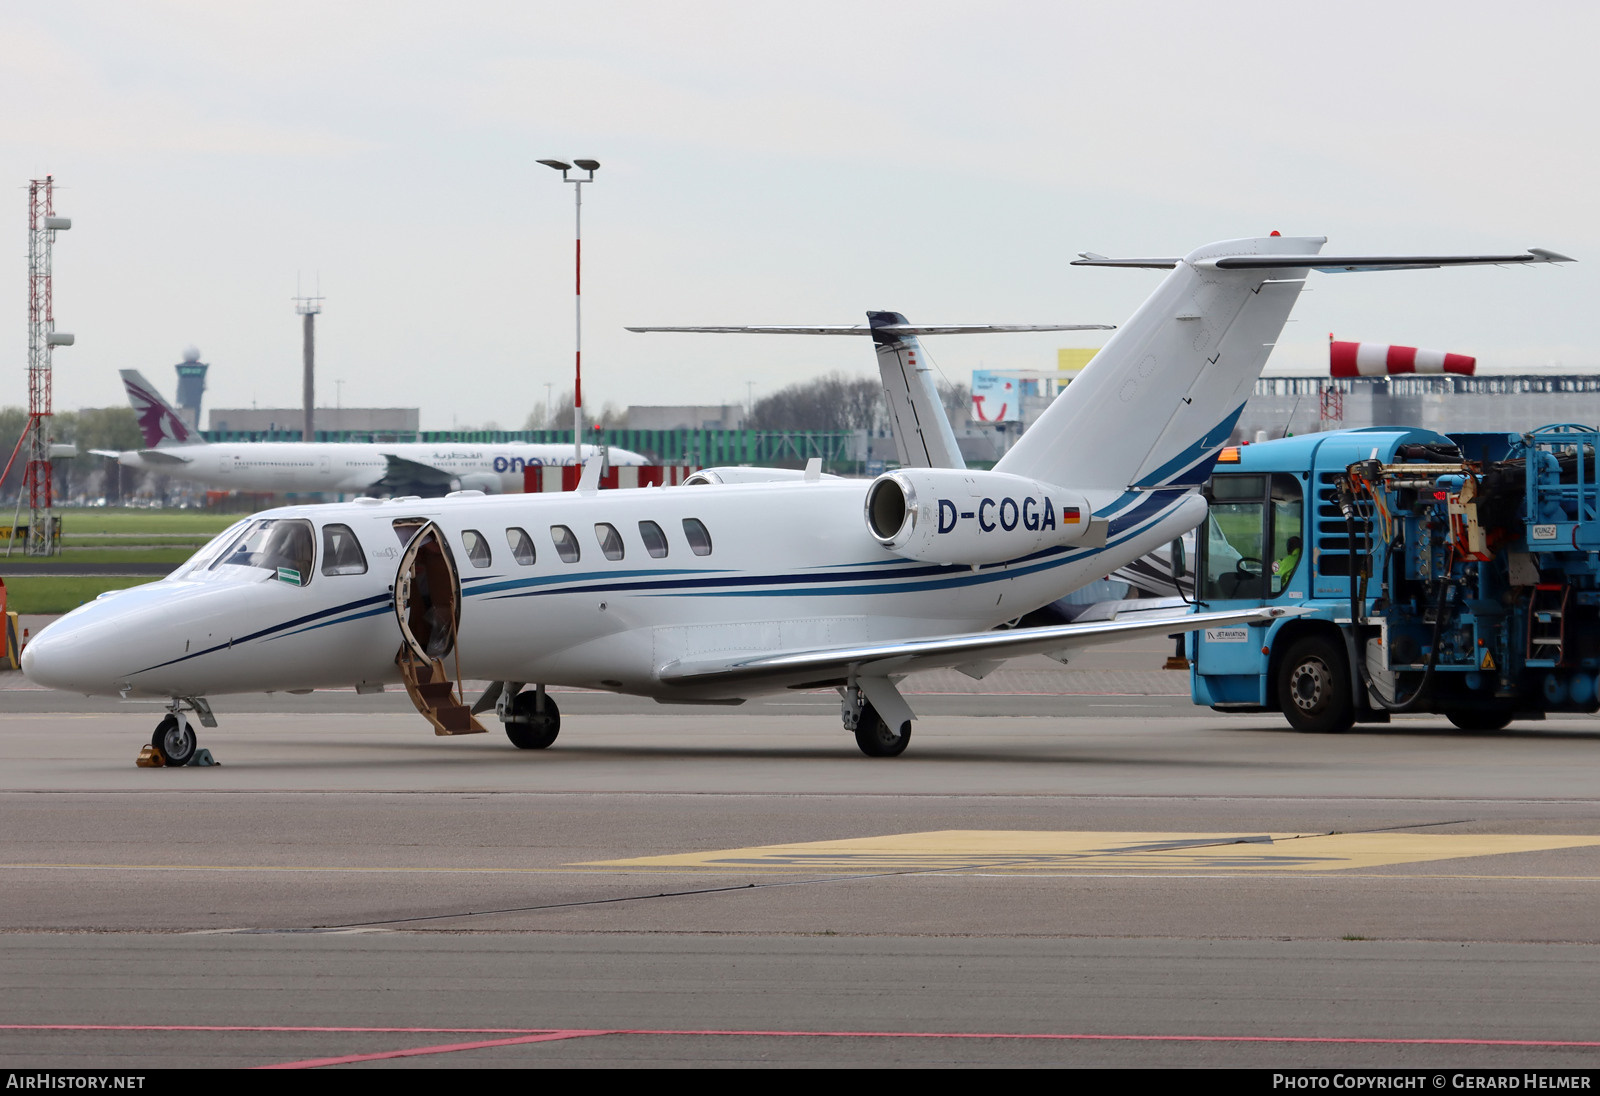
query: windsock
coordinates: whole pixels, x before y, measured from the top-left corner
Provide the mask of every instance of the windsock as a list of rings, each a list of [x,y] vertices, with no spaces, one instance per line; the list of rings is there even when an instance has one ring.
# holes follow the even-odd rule
[[[1330,341],[1331,377],[1369,377],[1399,374],[1433,374],[1448,373],[1471,375],[1475,374],[1476,358],[1466,355],[1402,346],[1360,342]]]

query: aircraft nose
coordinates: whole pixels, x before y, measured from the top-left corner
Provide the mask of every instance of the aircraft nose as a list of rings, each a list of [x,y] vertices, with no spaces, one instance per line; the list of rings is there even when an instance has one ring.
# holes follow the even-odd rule
[[[29,681],[49,688],[90,693],[105,693],[116,689],[112,678],[121,667],[114,667],[102,643],[97,642],[82,629],[57,622],[44,630],[27,644],[22,653],[20,663],[23,674]]]

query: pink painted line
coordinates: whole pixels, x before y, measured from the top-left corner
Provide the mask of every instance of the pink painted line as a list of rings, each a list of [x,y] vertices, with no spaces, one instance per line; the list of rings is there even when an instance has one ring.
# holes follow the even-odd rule
[[[0,1024],[0,1031],[119,1031],[297,1033],[462,1034],[545,1034],[559,1029],[433,1027],[317,1026],[287,1025],[161,1025],[69,1024]]]
[[[379,1060],[449,1053],[471,1050],[569,1039],[610,1033],[598,1030],[566,1030],[502,1039],[438,1045],[364,1054],[357,1054],[305,1060],[258,1067],[262,1069],[290,1069],[313,1068]]]
[[[0,1031],[125,1031],[384,1034],[505,1034],[511,1038],[433,1045],[367,1054],[303,1060],[259,1068],[304,1068],[606,1035],[721,1037],[914,1039],[965,1039],[1108,1042],[1230,1043],[1557,1048],[1600,1049],[1600,1040],[1221,1035],[1070,1033],[759,1030],[729,1029],[563,1029],[257,1025],[0,1024]]]

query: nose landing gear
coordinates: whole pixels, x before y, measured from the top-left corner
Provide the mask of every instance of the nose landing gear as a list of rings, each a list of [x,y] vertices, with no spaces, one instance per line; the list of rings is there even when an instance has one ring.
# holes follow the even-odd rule
[[[218,724],[205,698],[174,698],[168,705],[168,713],[157,726],[152,737],[151,746],[161,758],[164,767],[181,767],[197,760],[198,755],[204,754],[199,763],[210,764],[209,751],[200,750],[190,713],[197,717],[202,727],[215,728]]]
[[[174,767],[186,765],[192,760],[197,749],[197,737],[182,712],[166,715],[158,725],[152,738],[151,745],[161,757],[165,767]]]

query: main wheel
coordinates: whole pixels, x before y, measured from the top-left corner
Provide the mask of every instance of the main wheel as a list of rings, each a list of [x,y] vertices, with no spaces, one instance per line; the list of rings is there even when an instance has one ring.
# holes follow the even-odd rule
[[[1341,646],[1322,636],[1307,636],[1293,643],[1280,665],[1277,692],[1281,709],[1294,730],[1311,733],[1340,733],[1348,730],[1355,723],[1347,659]]]
[[[911,732],[910,723],[906,724],[899,734],[895,734],[885,721],[869,703],[863,703],[855,734],[858,746],[865,755],[871,757],[895,757],[903,753],[907,747]]]
[[[524,692],[516,695],[511,702],[512,712],[522,722],[508,722],[504,724],[506,733],[511,742],[519,749],[543,749],[548,747],[557,739],[560,728],[560,712],[553,698],[546,693],[544,701],[544,713],[536,713],[537,692]]]
[[[188,764],[197,750],[197,738],[187,720],[180,722],[176,716],[168,714],[158,725],[151,740],[152,746],[161,756],[166,767],[180,767]]]
[[[1472,732],[1489,732],[1501,730],[1512,722],[1513,717],[1511,713],[1489,709],[1465,709],[1446,713],[1451,723],[1461,730]]]

